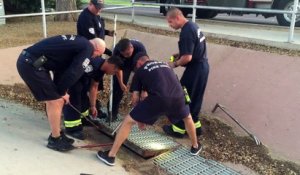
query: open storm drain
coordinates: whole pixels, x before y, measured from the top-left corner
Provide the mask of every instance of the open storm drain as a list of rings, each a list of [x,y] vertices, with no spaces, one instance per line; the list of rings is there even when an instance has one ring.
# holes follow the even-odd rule
[[[178,143],[171,138],[164,135],[160,133],[155,131],[151,128],[147,128],[146,130],[141,130],[135,125],[132,129],[130,134],[128,138],[124,144],[129,148],[143,157],[146,158],[152,157],[160,154],[161,153],[171,150],[178,147],[179,145]],[[112,121],[110,127],[108,121],[107,123],[105,119],[101,119],[97,121],[101,127],[102,132],[104,132],[107,134],[112,136],[111,133],[117,128],[121,121],[119,120],[113,122]]]

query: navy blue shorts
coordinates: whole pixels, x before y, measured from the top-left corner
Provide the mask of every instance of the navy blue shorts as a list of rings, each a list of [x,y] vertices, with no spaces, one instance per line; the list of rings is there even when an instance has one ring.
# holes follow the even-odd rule
[[[37,101],[44,101],[55,100],[60,98],[62,97],[58,94],[56,86],[52,80],[49,71],[45,70],[39,70],[35,68],[27,61],[24,59],[29,59],[24,56],[22,55],[21,54],[17,61],[17,69],[19,73],[19,74],[31,91]]]
[[[145,100],[138,103],[136,107],[130,112],[130,115],[135,121],[143,123],[150,125],[152,125],[157,121],[159,117],[163,116],[167,116],[171,123],[176,123],[178,122],[189,115],[190,111],[189,110],[189,106],[185,104],[185,101],[184,97],[177,98],[165,97],[158,97],[148,96]]]

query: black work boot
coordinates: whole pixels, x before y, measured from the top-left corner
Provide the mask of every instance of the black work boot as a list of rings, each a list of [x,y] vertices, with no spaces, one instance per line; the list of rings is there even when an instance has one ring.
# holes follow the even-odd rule
[[[165,133],[170,136],[178,138],[183,138],[184,136],[184,134],[181,134],[177,132],[174,132],[171,125],[164,125],[162,128]]]
[[[77,130],[73,131],[66,131],[66,134],[74,138],[81,140],[85,140],[86,138],[86,137],[83,131],[81,130]]]
[[[51,136],[50,136],[48,140],[48,142],[47,147],[54,150],[63,152],[68,151],[69,151],[75,148],[72,144],[68,143],[62,136],[57,137],[59,138],[55,138]]]

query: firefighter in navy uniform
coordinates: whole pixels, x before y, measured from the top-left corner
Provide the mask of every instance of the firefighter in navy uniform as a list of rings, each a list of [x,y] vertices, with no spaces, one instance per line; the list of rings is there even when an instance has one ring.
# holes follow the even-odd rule
[[[131,73],[134,69],[133,63],[133,59],[137,53],[142,52],[147,53],[145,47],[140,41],[127,39],[128,38],[122,38],[117,44],[114,50],[113,55],[118,56],[122,58],[124,62],[122,70],[119,71],[113,78],[113,93],[112,114],[112,119],[113,121],[117,119],[119,107],[121,101],[124,93],[128,91],[127,84]]]
[[[47,147],[59,151],[66,151],[71,150],[74,148],[71,144],[75,141],[65,136],[60,127],[60,124],[62,109],[64,105],[69,103],[69,99],[68,90],[73,84],[77,82],[84,73],[86,68],[87,68],[91,58],[94,58],[98,55],[102,54],[104,50],[101,46],[101,39],[97,38],[89,41],[86,38],[74,35],[60,35],[45,39],[23,50],[17,61],[17,69],[20,75],[31,91],[37,101],[42,101],[46,103],[46,111],[51,130],[51,133],[48,139]],[[50,72],[51,70],[54,74],[53,81]]]
[[[137,68],[134,75],[130,91],[132,92],[132,103],[134,107],[131,111],[125,118],[115,138],[115,141],[110,151],[100,151],[97,153],[97,157],[106,164],[112,166],[115,164],[115,158],[119,149],[124,141],[126,140],[129,135],[133,125],[138,124],[140,129],[145,129],[145,124],[152,125],[163,115],[167,116],[170,121],[175,123],[178,121],[183,120],[187,128],[188,134],[190,136],[191,146],[190,154],[195,156],[199,154],[203,147],[197,139],[195,128],[189,109],[189,106],[185,104],[184,95],[182,88],[172,69],[165,63],[157,61],[151,60],[149,58],[145,53],[139,53],[135,56],[133,65]],[[142,94],[146,94],[145,91],[149,95],[140,95]]]
[[[99,14],[104,6],[103,2],[99,0],[91,0],[87,8],[85,8],[79,16],[77,23],[77,34],[84,37],[88,39],[98,38],[105,39],[105,35],[113,36],[114,31],[105,30],[105,23],[103,19],[99,15]],[[70,88],[69,92],[70,96],[70,100],[72,104],[76,104],[76,108],[81,109],[82,116],[89,116],[89,106],[88,93],[91,79],[84,75],[75,85]],[[64,124],[66,129],[66,133],[71,136],[78,139],[83,140],[85,139],[85,135],[83,132],[83,125],[91,125],[83,118],[73,109],[69,106],[65,106],[63,110],[64,114]],[[101,106],[99,100],[97,100],[97,107],[99,111],[99,118],[105,118],[107,115],[100,110]],[[106,48],[104,54],[111,56],[112,52]],[[99,85],[99,90],[101,90],[103,86]]]
[[[87,39],[100,38],[104,40],[105,40],[105,35],[112,36],[114,35],[114,31],[105,29],[105,23],[104,19],[99,16],[99,14],[104,6],[103,1],[101,0],[91,0],[87,8],[84,9],[79,16],[77,23],[77,33],[78,35],[86,37]],[[104,54],[111,56],[112,52],[108,49],[106,47]]]
[[[99,87],[103,90],[103,78],[104,74],[113,75],[117,73],[119,71],[123,64],[123,62],[121,58],[117,56],[112,56],[111,58],[105,59],[99,57],[92,60],[87,71],[86,72],[86,76],[90,78],[91,80],[89,91],[89,95],[90,111],[91,115],[94,117],[98,116],[98,110],[96,106],[97,95]]]
[[[185,18],[180,10],[176,8],[173,8],[168,11],[167,20],[170,26],[171,27],[176,30],[181,29],[179,43],[178,41],[179,50],[179,54],[175,62],[170,62],[169,65],[174,68],[180,66],[184,66],[185,70],[181,79],[181,84],[186,87],[188,93],[190,97],[191,103],[189,104],[191,113],[196,129],[197,135],[201,135],[201,124],[198,116],[200,112],[203,98],[208,78],[209,71],[209,67],[206,48],[206,44],[205,37],[198,26],[198,25],[190,21]],[[163,126],[163,131],[169,135],[176,137],[182,138],[186,132],[183,121],[170,125]]]

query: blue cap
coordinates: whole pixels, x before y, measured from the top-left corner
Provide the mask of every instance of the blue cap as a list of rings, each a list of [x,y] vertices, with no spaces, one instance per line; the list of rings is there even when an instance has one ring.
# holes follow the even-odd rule
[[[104,6],[103,0],[91,0],[91,3],[98,9],[102,9]]]

